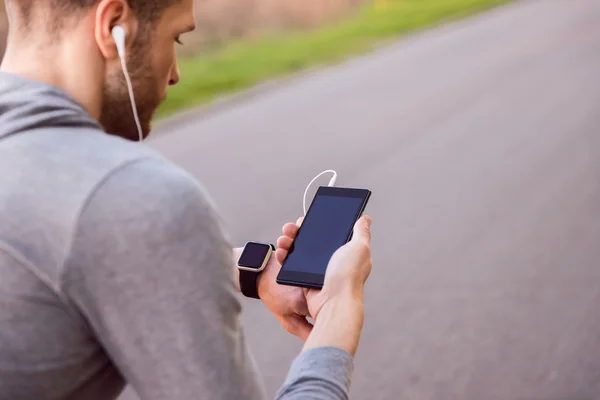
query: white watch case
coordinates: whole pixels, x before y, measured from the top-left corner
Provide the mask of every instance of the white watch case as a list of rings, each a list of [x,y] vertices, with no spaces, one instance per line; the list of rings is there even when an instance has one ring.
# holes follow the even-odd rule
[[[261,266],[258,269],[249,267],[239,266],[239,262],[242,256],[244,249],[240,255],[240,257],[238,260],[237,266],[239,270],[247,271],[252,272],[259,273],[263,271],[266,267],[270,259],[273,252],[271,245],[266,243],[254,242],[247,242],[243,249],[250,243],[255,243],[264,245],[268,247],[268,250],[266,255]]]

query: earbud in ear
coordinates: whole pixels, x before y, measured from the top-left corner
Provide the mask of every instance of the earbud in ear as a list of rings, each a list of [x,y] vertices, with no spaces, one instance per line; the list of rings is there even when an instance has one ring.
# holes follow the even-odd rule
[[[126,34],[125,30],[122,26],[118,25],[112,29],[111,33],[115,41],[117,47],[118,53],[121,58],[125,58],[125,42]]]
[[[126,34],[125,30],[122,26],[118,25],[111,30],[112,37],[114,38],[117,47],[118,53],[120,59],[123,72],[126,82],[129,94],[134,117],[139,136],[139,142],[143,141],[143,133],[138,114],[131,80],[127,69],[127,65],[125,55],[125,42]]]

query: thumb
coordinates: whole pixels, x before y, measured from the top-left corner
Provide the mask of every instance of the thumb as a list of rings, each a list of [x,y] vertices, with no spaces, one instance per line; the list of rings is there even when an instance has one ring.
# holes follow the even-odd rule
[[[370,245],[371,237],[371,225],[372,219],[368,216],[363,216],[356,222],[354,228],[352,241],[357,241],[362,242],[365,244]]]

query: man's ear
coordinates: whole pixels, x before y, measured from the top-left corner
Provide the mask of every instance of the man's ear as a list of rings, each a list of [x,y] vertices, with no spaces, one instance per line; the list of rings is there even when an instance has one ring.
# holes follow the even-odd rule
[[[137,22],[126,0],[100,0],[95,9],[95,30],[94,34],[99,49],[103,57],[108,60],[118,59],[119,55],[116,42],[112,35],[112,31],[115,26],[121,26],[125,32],[125,49],[130,46],[137,31]]]

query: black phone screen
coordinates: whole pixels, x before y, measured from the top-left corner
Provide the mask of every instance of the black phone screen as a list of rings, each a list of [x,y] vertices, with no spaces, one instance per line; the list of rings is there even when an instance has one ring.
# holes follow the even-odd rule
[[[295,241],[292,250],[285,261],[279,277],[286,281],[286,275],[291,281],[313,283],[317,286],[322,285],[326,269],[332,255],[349,240],[355,223],[362,213],[368,199],[370,191],[358,189],[329,188],[321,187],[317,193],[312,203]]]

